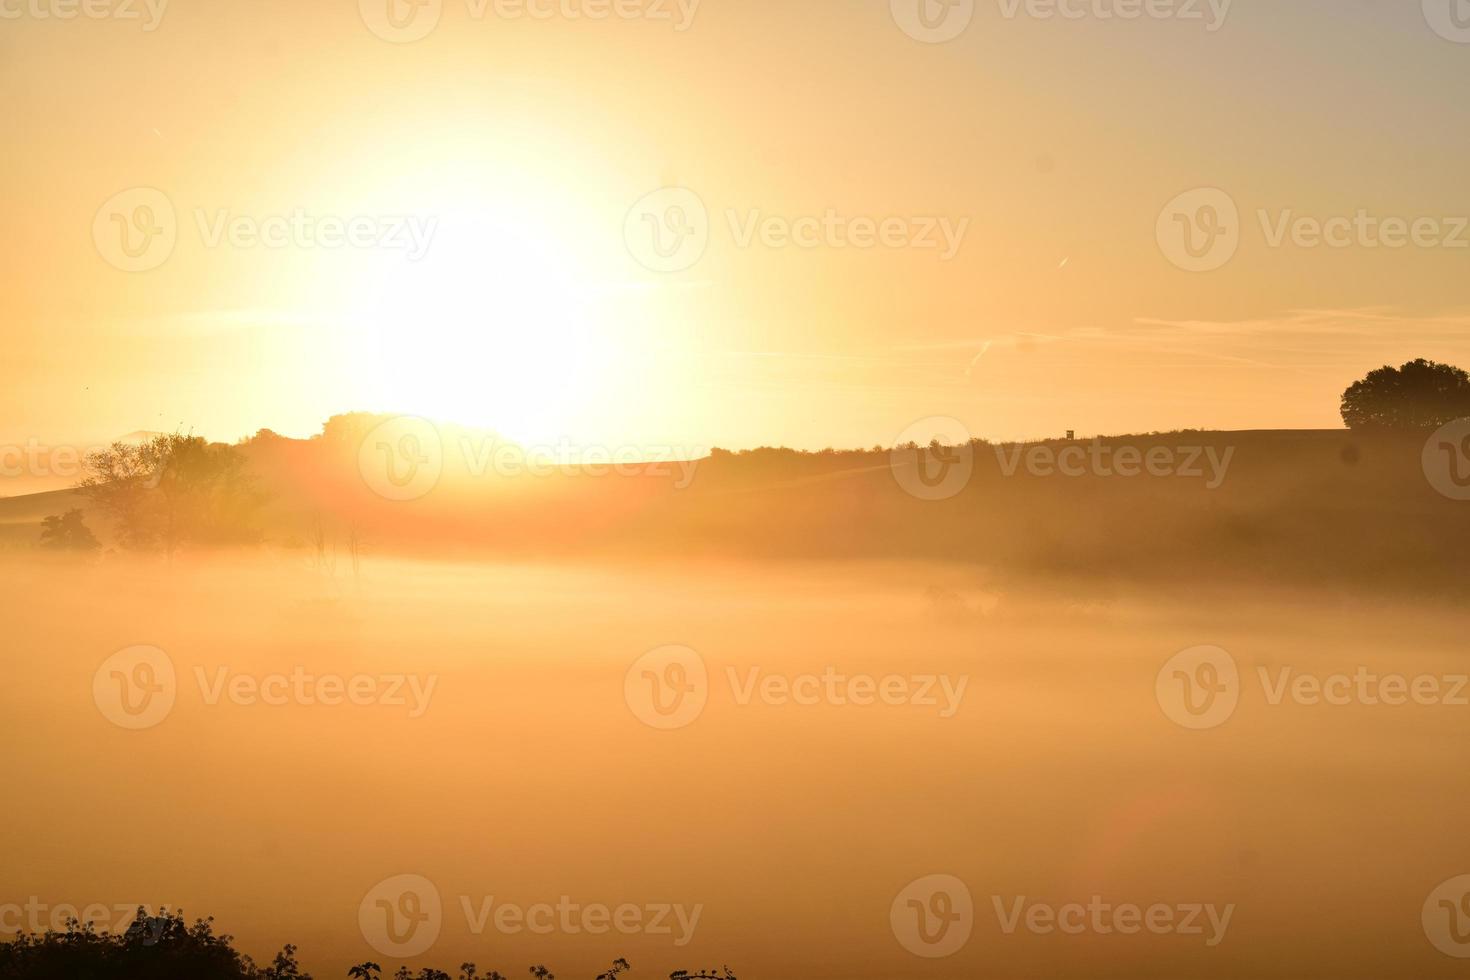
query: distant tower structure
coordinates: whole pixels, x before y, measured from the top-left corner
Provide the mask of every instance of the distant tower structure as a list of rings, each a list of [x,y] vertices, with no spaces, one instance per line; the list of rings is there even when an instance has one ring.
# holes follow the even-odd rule
[[[1066,431],[1066,438],[1069,442],[1075,439],[1075,430],[1070,429]]]

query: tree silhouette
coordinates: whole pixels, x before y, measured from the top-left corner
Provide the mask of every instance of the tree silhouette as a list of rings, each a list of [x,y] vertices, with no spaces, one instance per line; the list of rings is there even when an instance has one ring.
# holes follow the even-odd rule
[[[253,519],[262,498],[251,487],[243,456],[233,447],[209,443],[201,437],[176,434],[157,436],[141,444],[116,443],[87,457],[88,475],[77,487],[110,518],[122,546],[135,549],[162,548],[169,556],[184,543],[222,544],[252,541],[259,535]]]
[[[1345,390],[1341,402],[1341,416],[1350,429],[1413,429],[1436,428],[1458,418],[1470,416],[1470,374],[1461,369],[1421,358],[1405,364],[1400,368],[1386,366],[1371,372]]]
[[[0,980],[275,980],[313,980],[298,964],[296,946],[287,943],[267,967],[257,967],[251,958],[233,949],[233,936],[213,933],[213,919],[198,919],[188,926],[181,911],[162,910],[154,917],[140,906],[132,923],[120,935],[97,931],[93,924],[69,919],[64,930],[20,934],[14,941],[0,944]],[[393,980],[456,980],[447,973],[427,966],[414,973],[404,965],[393,976]],[[346,975],[353,980],[383,980],[381,965],[368,961],[348,968]],[[736,980],[727,967],[722,973],[679,970],[669,976],[683,980]],[[462,963],[458,980],[508,980],[494,970],[482,975],[473,963]],[[627,960],[619,957],[597,980],[618,980],[631,969]],[[527,971],[536,980],[555,980],[554,974],[542,964]]]
[[[391,980],[455,980],[448,974],[426,966],[415,974],[406,966],[401,966]],[[351,967],[347,976],[353,980],[381,980],[381,966],[370,961]],[[482,976],[473,963],[462,963],[458,980],[508,980],[505,976],[493,970]],[[599,975],[597,980],[607,980],[618,977],[630,969],[627,959],[618,958],[608,972]],[[528,971],[535,980],[555,980],[555,975],[544,965],[531,966]],[[693,977],[686,971],[679,971],[672,976]],[[726,976],[733,980],[733,973]]]
[[[67,551],[92,551],[98,548],[99,544],[92,532],[83,522],[83,512],[79,509],[73,509],[60,516],[53,515],[47,517],[42,521],[41,543],[44,548]]]
[[[212,919],[201,919],[188,926],[181,912],[162,910],[160,916],[150,916],[140,907],[132,924],[121,935],[98,932],[92,924],[69,920],[64,931],[48,930],[42,934],[23,933],[12,942],[0,944],[0,980],[192,980],[312,980],[297,964],[295,947],[286,945],[268,967],[261,968],[232,948],[233,937],[213,934]]]

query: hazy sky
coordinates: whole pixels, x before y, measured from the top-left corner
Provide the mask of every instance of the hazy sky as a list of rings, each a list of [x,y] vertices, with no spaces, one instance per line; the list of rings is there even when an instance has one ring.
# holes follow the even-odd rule
[[[987,438],[1154,429],[1336,426],[1340,390],[1369,368],[1422,355],[1470,365],[1470,186],[1463,167],[1470,158],[1470,10],[1455,20],[1450,0],[1215,0],[976,1],[896,0],[521,0],[172,1],[90,0],[72,20],[68,0],[0,0],[0,77],[6,96],[4,353],[0,439],[87,440],[177,425],[229,440],[264,426],[306,436],[333,412],[362,409],[417,413],[496,427],[527,440],[686,445],[887,445],[918,418],[947,414]],[[1343,219],[1320,242],[1298,219]]]

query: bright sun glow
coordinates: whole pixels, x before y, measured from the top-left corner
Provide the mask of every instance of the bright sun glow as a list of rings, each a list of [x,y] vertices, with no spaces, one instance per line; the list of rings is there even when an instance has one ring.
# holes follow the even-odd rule
[[[554,212],[538,203],[491,200],[480,185],[446,189],[439,201],[447,206],[423,210],[438,217],[430,249],[420,261],[375,268],[358,279],[371,304],[359,308],[354,319],[370,342],[367,354],[376,382],[370,397],[379,408],[491,428],[521,442],[552,442],[566,435],[605,395],[605,378],[619,366],[598,308],[598,287],[588,270],[579,265],[573,242],[559,232],[571,226],[549,219]]]

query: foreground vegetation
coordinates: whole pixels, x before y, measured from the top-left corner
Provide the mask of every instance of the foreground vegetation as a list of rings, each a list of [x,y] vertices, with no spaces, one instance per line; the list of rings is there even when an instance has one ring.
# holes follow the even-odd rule
[[[12,942],[0,944],[0,980],[312,980],[311,975],[300,970],[294,945],[286,944],[268,966],[258,967],[250,957],[233,949],[233,936],[213,933],[213,919],[199,919],[189,926],[181,912],[165,910],[153,917],[140,907],[132,924],[121,935],[97,931],[91,923],[69,922],[66,930],[22,934]],[[474,963],[463,963],[455,975],[425,966],[416,973],[404,966],[391,975],[392,980],[509,980],[496,970],[481,974]],[[383,980],[383,967],[369,961],[350,968],[346,975],[354,980]],[[720,973],[679,971],[670,976],[678,980],[736,980],[727,968]],[[617,980],[631,970],[629,963],[621,958],[595,980]],[[555,975],[543,964],[528,968],[533,980],[555,980]]]

